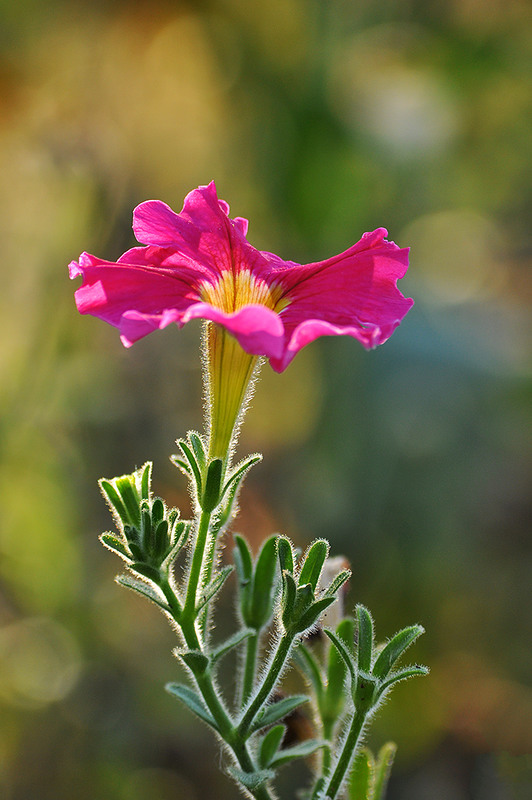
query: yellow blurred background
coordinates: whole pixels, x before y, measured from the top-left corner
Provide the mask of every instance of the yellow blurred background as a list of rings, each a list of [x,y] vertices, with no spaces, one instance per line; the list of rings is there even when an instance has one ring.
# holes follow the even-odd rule
[[[386,225],[394,242],[411,248],[411,268],[400,288],[417,303],[388,344],[371,354],[347,338],[314,343],[279,377],[266,365],[240,441],[241,454],[260,449],[266,458],[249,477],[236,527],[257,546],[261,537],[279,529],[301,545],[322,535],[353,564],[350,601],[369,605],[382,638],[408,623],[421,622],[428,631],[413,657],[431,666],[431,677],[400,686],[377,720],[370,744],[395,738],[400,746],[388,800],[524,800],[531,796],[532,696],[530,677],[532,406],[531,354],[532,14],[527,0],[373,0],[209,0],[170,2],[0,0],[0,221],[2,246],[0,312],[0,796],[6,800],[231,800],[237,789],[220,775],[211,735],[161,689],[178,674],[173,634],[156,611],[112,583],[119,565],[96,539],[111,524],[95,482],[155,459],[155,490],[187,511],[187,487],[168,460],[176,437],[201,426],[200,323],[166,330],[124,350],[114,329],[76,312],[66,266],[83,249],[112,260],[134,243],[130,211],[143,199],[160,198],[179,211],[186,192],[213,179],[235,215],[250,217],[250,242],[300,263],[325,258],[350,246],[365,231]],[[283,775],[283,797],[291,797],[305,774],[304,765]],[[231,604],[226,598],[220,625],[230,626]]]

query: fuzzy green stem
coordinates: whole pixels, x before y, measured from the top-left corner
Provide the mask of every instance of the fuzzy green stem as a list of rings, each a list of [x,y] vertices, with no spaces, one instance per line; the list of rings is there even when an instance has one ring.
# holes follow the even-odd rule
[[[249,733],[249,729],[256,715],[267,700],[271,693],[284,667],[293,643],[294,636],[289,633],[285,633],[280,640],[273,659],[267,671],[262,684],[245,713],[238,727],[239,733],[246,737]]]
[[[222,701],[215,686],[211,676],[208,672],[202,673],[194,671],[194,676],[198,688],[205,703],[217,725],[221,736],[230,747],[243,771],[253,773],[257,769],[254,763],[244,738],[240,735]],[[177,620],[177,615],[173,613],[174,619],[179,622],[186,643],[192,649],[202,649],[197,633],[193,619]],[[179,606],[177,598],[168,580],[162,578],[159,585],[165,595],[170,608],[174,613]],[[275,800],[265,784],[251,792],[256,800]]]
[[[355,750],[360,738],[366,718],[366,713],[355,711],[349,731],[347,736],[343,743],[342,749],[334,772],[327,788],[324,794],[328,800],[335,800],[354,756]]]
[[[196,599],[197,589],[200,579],[203,566],[203,560],[212,512],[202,511],[199,520],[193,554],[189,570],[187,592],[182,615],[183,620],[195,619],[196,611]]]
[[[257,633],[248,637],[246,641],[246,651],[243,675],[242,676],[242,693],[241,698],[242,704],[247,703],[251,694],[252,694],[255,680],[259,637]]]

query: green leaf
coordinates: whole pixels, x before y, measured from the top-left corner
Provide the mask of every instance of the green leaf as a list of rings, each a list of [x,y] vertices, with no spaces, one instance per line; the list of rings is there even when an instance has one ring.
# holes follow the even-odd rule
[[[302,586],[306,584],[310,584],[314,592],[315,591],[323,566],[329,550],[329,544],[326,540],[320,539],[311,544],[304,559],[303,565],[298,580],[298,585]]]
[[[219,732],[218,726],[209,711],[204,705],[199,696],[191,689],[187,686],[176,683],[168,683],[165,687],[166,691],[178,698],[182,702],[197,716],[217,731]]]
[[[343,641],[332,631],[328,629],[324,629],[325,634],[329,637],[338,651],[339,655],[343,658],[351,678],[352,686],[353,688],[356,684],[356,673],[354,661],[354,657],[347,648]]]
[[[116,582],[123,586],[132,590],[142,595],[153,602],[162,609],[169,612],[170,610],[167,604],[156,591],[152,586],[142,581],[136,580],[128,575],[123,574],[116,577]]]
[[[200,596],[196,609],[196,614],[208,603],[221,588],[230,574],[234,569],[233,565],[227,565],[221,569],[219,573],[215,577],[203,590]]]
[[[181,658],[186,665],[190,668],[194,675],[198,674],[204,674],[208,668],[209,664],[209,658],[203,653],[198,650],[186,651],[181,651],[177,648],[173,651],[177,657]]]
[[[221,495],[223,499],[230,489],[232,489],[234,493],[251,467],[262,460],[262,455],[258,454],[253,454],[239,463],[233,471],[223,487]]]
[[[203,510],[207,512],[212,512],[219,503],[221,498],[220,493],[221,483],[223,472],[223,460],[220,458],[215,458],[209,464],[207,471],[207,475],[205,483],[205,487],[201,499],[201,505]]]
[[[198,498],[201,497],[202,491],[202,481],[201,472],[194,453],[191,448],[185,440],[181,439],[176,441],[181,449],[185,458],[188,463],[193,475],[195,481],[197,494]]]
[[[352,574],[351,570],[344,570],[337,575],[326,590],[324,594],[327,596],[336,596],[339,590],[350,578]]]
[[[389,675],[388,679],[383,682],[379,687],[379,697],[394,684],[400,681],[417,676],[424,676],[430,673],[428,667],[420,665],[415,665],[403,669]]]
[[[317,622],[322,613],[335,601],[335,597],[325,597],[314,602],[301,616],[297,624],[297,631],[301,632],[305,631]]]
[[[419,625],[415,625],[404,629],[397,633],[386,645],[380,653],[374,665],[373,670],[374,675],[381,679],[386,677],[395,663],[403,653],[424,631],[423,627]]]
[[[272,536],[264,542],[256,562],[253,579],[253,584],[250,601],[250,607],[249,624],[258,630],[268,622],[273,610],[273,585],[277,566],[276,537]]]
[[[134,562],[129,565],[132,570],[145,577],[157,584],[159,583],[160,579],[160,571],[154,567],[150,565],[143,562]]]
[[[387,786],[391,770],[397,749],[396,743],[388,742],[380,749],[377,760],[375,770],[375,777],[372,800],[384,800]]]
[[[280,536],[277,540],[277,548],[281,571],[287,571],[293,574],[294,568],[294,556],[291,542],[285,537]]]
[[[282,607],[282,620],[285,627],[289,627],[291,622],[291,615],[292,615],[296,598],[297,589],[293,574],[285,570],[283,573],[283,584]]]
[[[164,519],[158,524],[155,532],[154,555],[157,560],[163,559],[167,553],[169,549],[168,524],[168,520]]]
[[[215,664],[220,659],[224,656],[232,649],[237,646],[251,636],[256,634],[256,630],[249,628],[245,628],[237,632],[226,640],[212,651],[210,655],[211,664]]]
[[[327,682],[323,705],[323,710],[329,719],[337,719],[341,713],[345,703],[345,683],[347,668],[344,659],[340,654],[335,646],[330,646],[328,655]],[[346,644],[346,647],[352,646],[354,639],[354,620],[351,618],[345,618],[339,624],[336,630],[336,634],[340,640]]]
[[[204,446],[203,441],[199,434],[194,431],[190,431],[187,435],[193,450],[198,464],[201,470],[203,470],[205,466],[206,462],[206,455]]]
[[[234,538],[236,546],[233,551],[233,557],[237,571],[239,603],[242,617],[246,625],[250,625],[250,608],[252,587],[253,567],[252,556],[247,541],[240,534],[235,534]]]
[[[375,763],[372,753],[369,749],[363,748],[355,757],[348,781],[348,794],[349,800],[373,800],[373,794],[372,787]]]
[[[179,469],[185,474],[189,477],[193,477],[193,472],[188,461],[179,456],[174,454],[170,456],[170,461]]]
[[[258,757],[258,763],[261,768],[268,768],[280,746],[286,731],[286,725],[280,724],[271,728],[262,739],[261,742]]]
[[[269,705],[257,716],[251,728],[251,732],[254,732],[277,722],[292,713],[297,708],[310,700],[306,695],[292,695]]]
[[[153,501],[151,509],[151,516],[154,527],[165,518],[165,508],[164,503],[161,498],[157,497]]]
[[[324,791],[326,784],[326,778],[322,776],[317,781],[311,796],[309,800],[324,800]]]
[[[120,555],[122,557],[129,561],[131,557],[131,555],[127,549],[123,541],[110,532],[102,533],[99,538],[103,545]]]
[[[319,703],[323,692],[323,677],[317,661],[304,642],[300,642],[302,643],[294,649],[294,658],[299,668],[309,680],[314,689],[317,698]]]
[[[120,496],[111,482],[103,478],[99,480],[100,488],[112,510],[114,510],[119,517],[123,524],[129,524],[130,520],[127,509]]]
[[[312,739],[310,739],[280,751],[271,761],[271,767],[279,767],[295,759],[301,758],[305,758],[311,755],[319,749],[326,745],[323,741]]]
[[[136,488],[133,475],[125,475],[115,479],[116,488],[126,508],[131,523],[137,526],[140,524],[140,498]]]
[[[150,493],[153,462],[146,462],[141,469],[141,488],[140,495],[142,500],[150,500]]]
[[[358,671],[369,672],[371,668],[373,648],[373,623],[369,612],[363,605],[357,605],[356,609],[357,619],[357,636],[358,640],[357,655]]]
[[[235,780],[241,784],[252,793],[258,789],[267,781],[275,777],[275,773],[271,770],[263,770],[251,773],[245,772],[235,767],[228,767],[227,771]]]

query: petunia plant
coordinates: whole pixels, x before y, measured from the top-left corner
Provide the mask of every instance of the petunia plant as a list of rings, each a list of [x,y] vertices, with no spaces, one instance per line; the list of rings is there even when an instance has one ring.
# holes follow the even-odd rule
[[[237,510],[237,498],[246,474],[262,456],[255,454],[233,464],[234,445],[255,376],[265,359],[276,372],[283,372],[300,349],[320,336],[348,335],[369,349],[386,342],[413,304],[396,286],[408,267],[408,251],[388,241],[383,227],[365,235],[348,250],[324,261],[301,265],[253,247],[246,239],[248,220],[230,216],[213,183],[190,192],[179,214],[160,201],[144,202],[133,211],[133,229],[141,246],[130,249],[114,263],[85,253],[70,265],[70,276],[83,278],[75,294],[78,311],[98,317],[118,328],[126,348],[153,331],[198,318],[204,319],[203,358],[207,407],[204,433],[191,432],[177,441],[178,452],[170,458],[189,482],[194,505],[191,520],[153,494],[151,462],[127,475],[99,481],[117,528],[101,535],[103,544],[123,559],[127,571],[116,580],[162,608],[178,635],[176,655],[188,676],[188,683],[169,683],[167,690],[213,730],[222,746],[222,766],[247,798],[276,799],[276,774],[281,767],[298,758],[308,759],[309,780],[297,796],[306,800],[382,800],[396,746],[387,743],[376,760],[363,746],[364,734],[379,705],[398,681],[428,672],[424,666],[397,666],[404,651],[424,630],[418,625],[405,628],[383,644],[376,644],[370,612],[359,604],[352,615],[344,614],[345,592],[350,572],[344,559],[330,558],[328,541],[318,538],[301,555],[286,536],[270,536],[254,556],[244,536],[234,535],[233,563],[221,568],[218,555]],[[234,633],[220,642],[216,626],[216,602],[231,572],[236,574],[237,610]],[[313,713],[314,736],[288,744],[286,733],[291,716],[305,703]],[[229,693],[222,692],[217,676],[220,660],[235,650],[241,666]],[[292,667],[301,675],[301,693],[283,694],[283,676]]]

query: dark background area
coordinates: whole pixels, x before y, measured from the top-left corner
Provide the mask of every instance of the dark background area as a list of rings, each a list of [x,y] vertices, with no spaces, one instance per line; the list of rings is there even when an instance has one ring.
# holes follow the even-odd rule
[[[156,491],[186,510],[189,499],[184,481],[168,460],[176,437],[201,426],[200,323],[165,330],[124,350],[114,329],[76,312],[65,265],[84,249],[111,260],[132,244],[131,209],[144,199],[160,198],[179,211],[186,192],[213,179],[235,215],[249,217],[251,243],[301,263],[328,257],[352,245],[364,231],[385,225],[393,241],[411,248],[411,268],[400,289],[417,303],[388,344],[370,354],[348,338],[323,339],[304,350],[282,376],[265,366],[240,441],[239,454],[261,449],[265,458],[249,477],[234,528],[258,543],[275,530],[288,534],[301,546],[324,535],[353,565],[349,604],[367,603],[383,639],[404,625],[419,621],[428,629],[412,657],[431,666],[431,676],[398,687],[371,732],[372,747],[392,738],[400,745],[388,800],[524,800],[531,796],[532,698],[530,679],[532,404],[531,356],[532,16],[526,0],[375,1],[363,0],[215,0],[193,3],[0,0],[0,225],[2,246],[0,312],[0,795],[7,800],[233,800],[238,792],[218,771],[218,754],[209,733],[162,690],[180,671],[171,651],[176,637],[156,610],[112,582],[120,565],[96,540],[111,525],[95,481],[122,473],[153,458]],[[283,797],[291,798],[305,766],[284,774]],[[230,627],[232,610],[228,591],[218,624]]]

